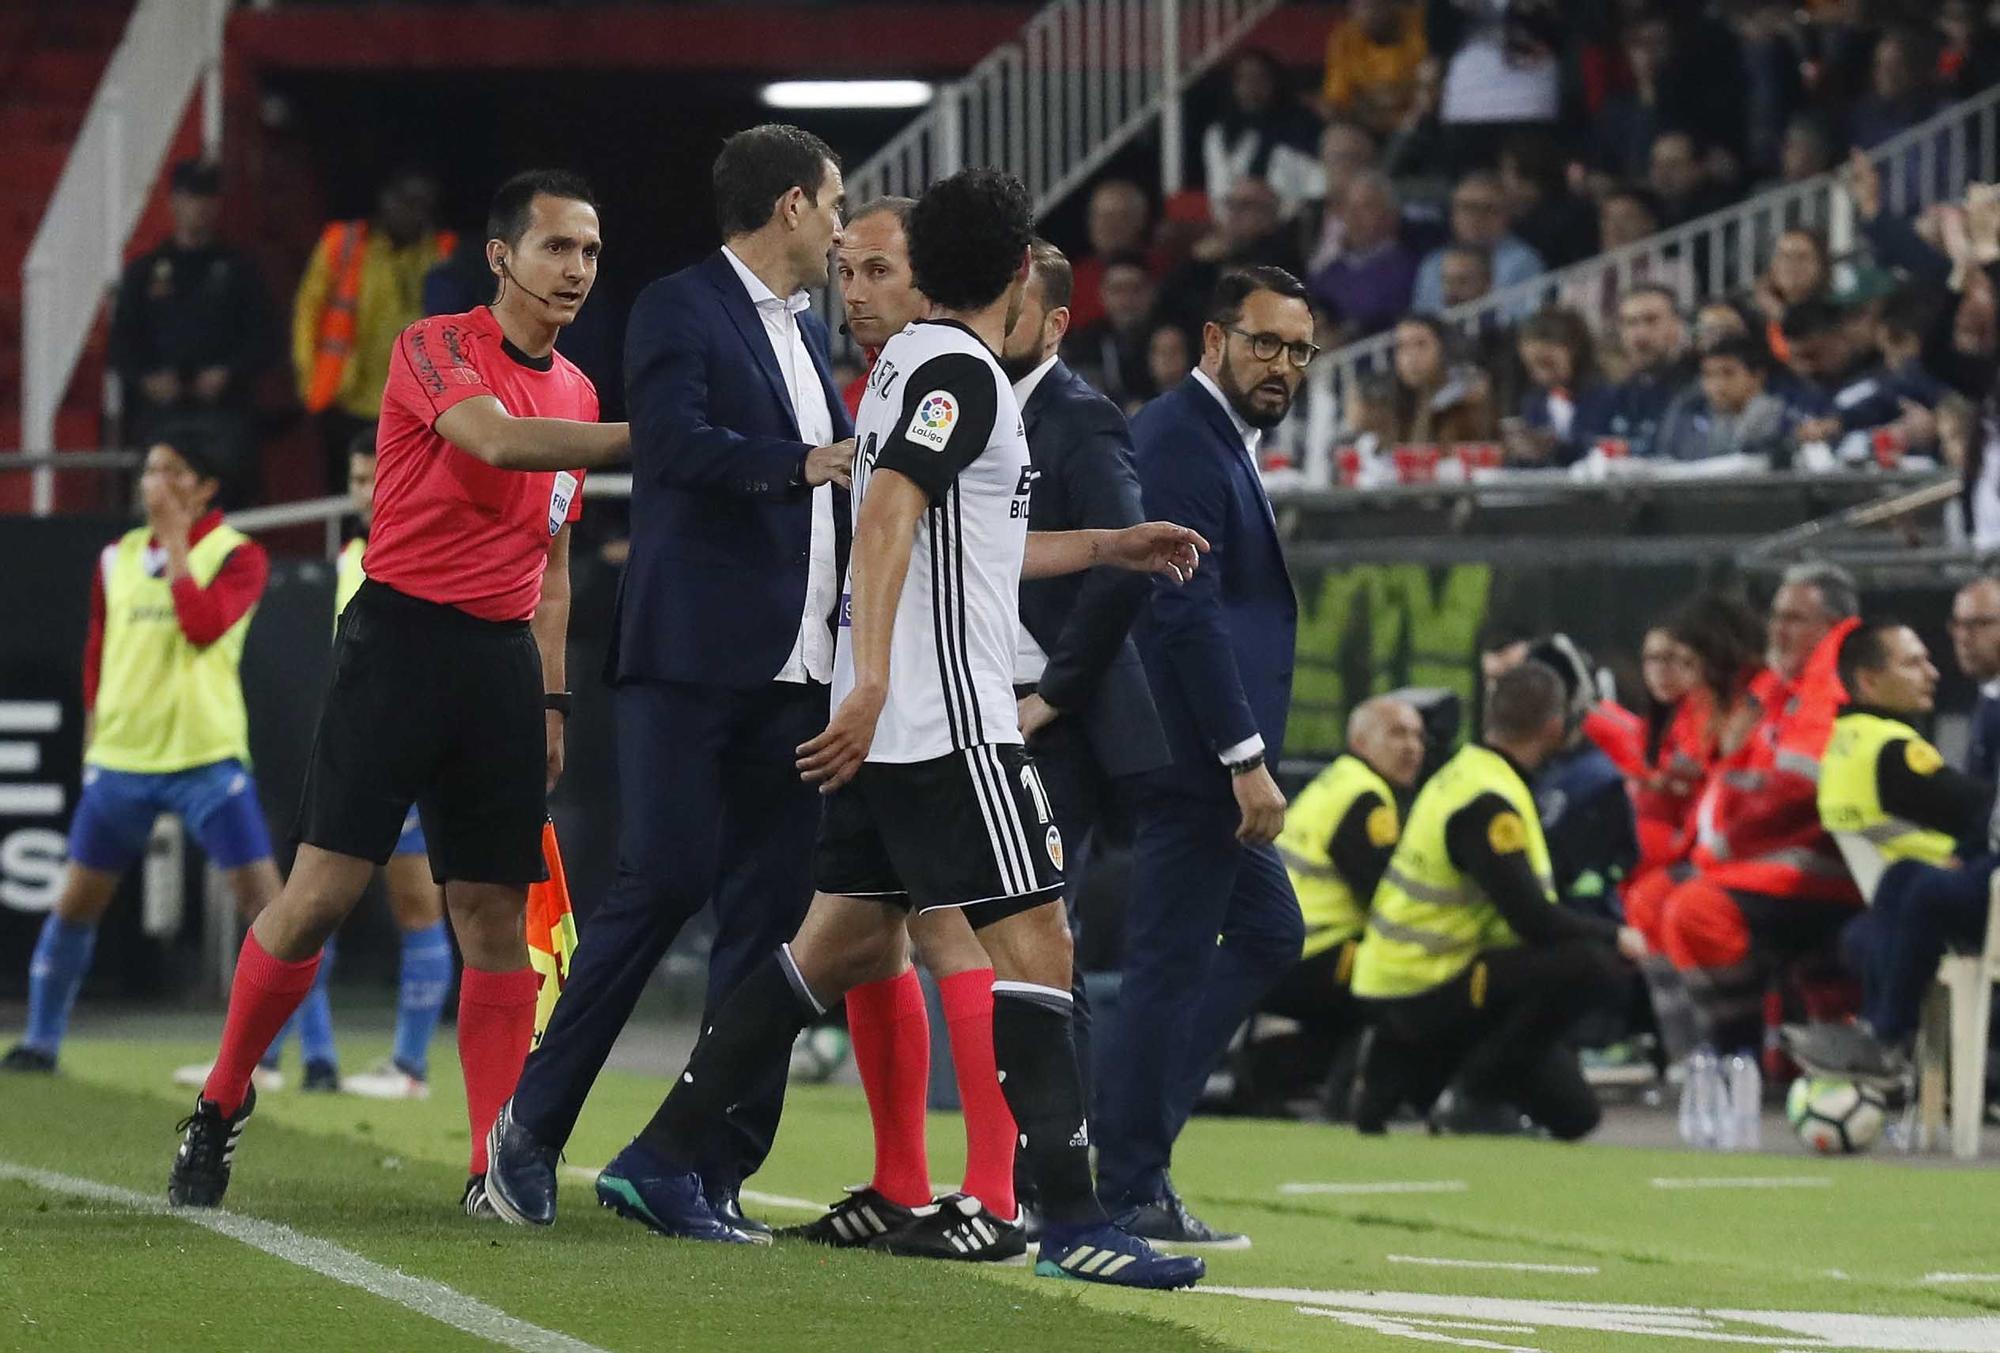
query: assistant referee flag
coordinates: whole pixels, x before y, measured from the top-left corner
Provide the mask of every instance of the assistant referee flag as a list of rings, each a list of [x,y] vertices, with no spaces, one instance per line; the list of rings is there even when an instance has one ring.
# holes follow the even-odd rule
[[[530,964],[540,977],[532,1044],[539,1046],[555,1005],[567,980],[571,958],[578,941],[568,887],[554,825],[551,820],[543,825],[542,846],[548,877],[546,881],[529,886],[525,924]]]

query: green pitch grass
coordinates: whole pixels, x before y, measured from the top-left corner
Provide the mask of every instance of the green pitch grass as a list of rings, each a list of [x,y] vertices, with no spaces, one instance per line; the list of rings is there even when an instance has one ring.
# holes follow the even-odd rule
[[[471,1222],[455,1212],[465,1166],[463,1105],[448,1055],[436,1066],[432,1101],[387,1104],[282,1092],[264,1097],[241,1146],[229,1205],[601,1349],[1133,1350],[1466,1347],[1571,1352],[1699,1347],[2000,1350],[2000,1177],[1888,1160],[1708,1155],[1396,1135],[1380,1141],[1308,1124],[1196,1121],[1180,1149],[1175,1180],[1204,1218],[1254,1236],[1253,1250],[1212,1255],[1206,1292],[1140,1295],[1034,1278],[1025,1267],[980,1269],[789,1246],[729,1249],[660,1241],[596,1208],[584,1170],[608,1160],[653,1109],[657,1084],[634,1075],[607,1074],[570,1145],[561,1221],[546,1234]],[[482,1342],[414,1311],[184,1221],[0,1177],[0,1349],[456,1349]],[[81,1040],[68,1049],[60,1078],[0,1078],[0,1166],[49,1171],[160,1196],[187,1096],[167,1083],[173,1065],[207,1056],[207,1046]],[[776,1200],[826,1201],[869,1170],[868,1123],[857,1090],[799,1088],[751,1209],[783,1224],[811,1215]],[[956,1119],[938,1116],[930,1127],[934,1176],[955,1179],[963,1142]],[[1661,1187],[1656,1180],[1748,1179],[1751,1187]],[[382,1051],[357,1040],[343,1050],[354,1067]]]

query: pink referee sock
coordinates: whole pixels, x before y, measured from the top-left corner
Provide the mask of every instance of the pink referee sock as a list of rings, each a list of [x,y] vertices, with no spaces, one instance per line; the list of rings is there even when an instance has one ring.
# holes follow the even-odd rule
[[[875,1144],[875,1166],[872,1187],[892,1202],[911,1209],[931,1202],[925,1128],[929,1059],[929,1026],[922,989],[915,968],[907,968],[897,977],[850,989],[845,997],[850,1039],[870,1110]]]
[[[458,1042],[466,1093],[471,1144],[470,1173],[477,1175],[487,1171],[487,1136],[501,1107],[514,1092],[532,1039],[539,978],[531,967],[500,973],[466,967],[462,971],[458,1023]]]
[[[202,1097],[215,1103],[225,1115],[236,1113],[246,1096],[253,1071],[275,1037],[311,989],[322,958],[318,952],[303,960],[289,962],[272,957],[259,943],[253,931],[246,934],[237,961],[221,1045],[202,1092]]]

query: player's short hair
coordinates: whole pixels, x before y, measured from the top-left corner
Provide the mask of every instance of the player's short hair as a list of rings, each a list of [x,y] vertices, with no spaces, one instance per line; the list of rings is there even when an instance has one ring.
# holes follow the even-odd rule
[[[1514,740],[1536,736],[1552,722],[1563,719],[1566,711],[1567,693],[1561,677],[1545,663],[1529,658],[1497,678],[1488,691],[1484,714],[1486,735],[1490,739]]]
[[[558,169],[534,169],[515,174],[497,189],[491,202],[487,222],[487,238],[500,240],[512,247],[517,246],[531,224],[533,201],[538,195],[581,202],[595,209],[599,206],[596,197],[587,181],[574,172]]]
[[[1031,279],[1037,288],[1045,309],[1067,308],[1073,299],[1074,283],[1072,266],[1061,248],[1038,236],[1031,245]]]
[[[769,223],[778,199],[793,188],[801,189],[808,200],[817,206],[820,191],[825,185],[827,164],[840,165],[839,157],[821,138],[790,124],[766,123],[732,134],[724,143],[712,166],[712,184],[719,229],[726,239],[751,233]]]
[[[1765,375],[1770,371],[1772,358],[1767,345],[1753,334],[1727,336],[1715,341],[1702,348],[1699,355],[1704,362],[1710,359],[1727,359],[1739,362],[1752,374]]]
[[[1813,587],[1830,618],[1837,621],[1858,615],[1861,611],[1858,589],[1852,575],[1838,565],[1823,560],[1796,565],[1786,570],[1781,579],[1781,586],[1802,585]]]
[[[1236,323],[1241,318],[1244,306],[1250,297],[1260,292],[1269,291],[1288,299],[1307,300],[1307,292],[1303,283],[1289,271],[1271,264],[1225,270],[1218,280],[1211,294],[1205,318],[1210,322],[1225,326]]]
[[[962,171],[936,183],[924,193],[913,212],[909,226],[911,263],[916,287],[937,306],[948,310],[973,311],[988,306],[1005,294],[1035,236],[1032,203],[1024,184],[1012,174],[981,168]]]
[[[870,200],[854,210],[848,215],[846,224],[850,226],[875,215],[886,214],[895,217],[907,237],[912,213],[916,205],[916,199],[905,196],[885,195]]]
[[[378,423],[370,422],[362,427],[350,438],[347,449],[349,456],[365,456],[373,458],[377,456],[377,439]]]
[[[1903,621],[1892,618],[1878,618],[1858,626],[1844,638],[1839,648],[1836,661],[1839,677],[1851,700],[1858,698],[1856,681],[1862,673],[1880,671],[1888,665],[1890,656],[1886,640],[1889,633],[1906,627]]]

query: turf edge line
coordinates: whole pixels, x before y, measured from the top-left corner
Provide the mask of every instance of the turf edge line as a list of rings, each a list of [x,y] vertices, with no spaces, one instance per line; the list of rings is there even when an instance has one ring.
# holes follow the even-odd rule
[[[1588,1276],[1598,1275],[1601,1271],[1597,1265],[1569,1265],[1529,1262],[1473,1260],[1469,1259],[1388,1254],[1384,1259],[1390,1263],[1469,1269],[1498,1270],[1517,1272]]]
[[[1335,1181],[1321,1182],[1299,1181],[1280,1184],[1277,1191],[1283,1196],[1428,1194],[1467,1192],[1470,1184],[1463,1180],[1437,1180],[1433,1181]]]
[[[1764,1189],[1830,1187],[1834,1181],[1826,1176],[1726,1176],[1722,1177],[1655,1177],[1650,1180],[1652,1187],[1665,1190],[1684,1189]]]
[[[562,1333],[526,1322],[435,1280],[416,1277],[376,1263],[335,1244],[296,1231],[284,1225],[221,1210],[172,1208],[162,1199],[117,1186],[0,1160],[0,1179],[13,1179],[50,1192],[96,1201],[135,1212],[171,1217],[207,1229],[298,1267],[368,1293],[473,1336],[525,1353],[605,1353],[595,1346]]]

